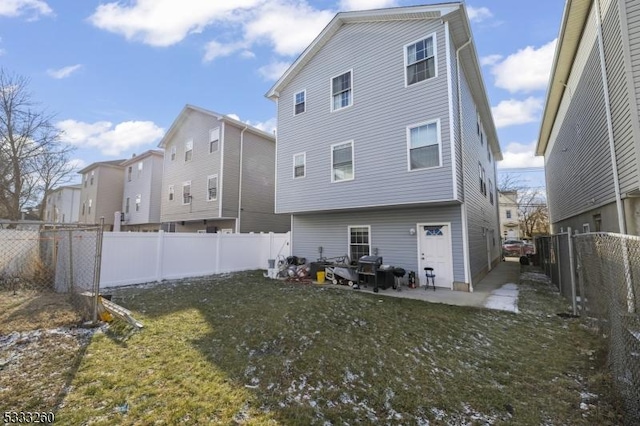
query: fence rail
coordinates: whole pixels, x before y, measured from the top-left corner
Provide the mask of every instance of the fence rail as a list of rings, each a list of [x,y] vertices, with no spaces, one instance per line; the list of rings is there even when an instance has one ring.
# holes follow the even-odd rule
[[[628,423],[632,424],[640,418],[640,319],[638,313],[640,290],[640,237],[607,233],[592,233],[572,235],[570,230],[566,233],[536,238],[536,251],[539,264],[564,296],[571,301],[575,313],[594,320],[601,334],[606,337],[609,348],[609,362],[617,388],[623,400],[625,408],[625,417]]]

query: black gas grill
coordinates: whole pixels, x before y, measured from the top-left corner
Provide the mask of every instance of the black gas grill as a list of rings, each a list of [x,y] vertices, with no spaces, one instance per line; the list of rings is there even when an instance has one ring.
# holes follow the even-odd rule
[[[379,256],[362,256],[358,261],[357,274],[358,272],[358,285],[362,283],[366,286],[373,282],[374,287],[373,291],[378,293],[378,270],[382,264],[383,257]]]

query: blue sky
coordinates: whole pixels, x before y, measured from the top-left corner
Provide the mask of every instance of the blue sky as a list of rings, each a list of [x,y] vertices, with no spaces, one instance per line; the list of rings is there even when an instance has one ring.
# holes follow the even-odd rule
[[[276,105],[263,96],[283,71],[312,40],[338,11],[424,4],[424,1],[380,0],[234,0],[133,0],[116,2],[93,0],[0,0],[0,66],[7,71],[29,78],[33,97],[45,111],[55,114],[54,123],[65,132],[64,140],[78,147],[73,159],[81,168],[93,162],[124,158],[154,148],[186,103],[233,116],[268,131],[275,129]],[[504,0],[480,0],[466,2],[505,161],[498,168],[517,169],[516,175],[531,186],[543,185],[542,158],[534,158],[533,153],[564,2],[557,0],[518,1]]]

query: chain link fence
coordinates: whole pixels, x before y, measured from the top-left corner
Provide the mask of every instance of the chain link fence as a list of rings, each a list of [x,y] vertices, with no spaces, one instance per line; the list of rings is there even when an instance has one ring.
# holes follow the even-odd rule
[[[607,340],[609,351],[609,364],[618,390],[623,400],[625,411],[625,419],[628,424],[635,424],[640,417],[640,320],[638,313],[640,286],[640,237],[607,233],[590,233],[573,235],[569,232],[536,239],[537,257],[540,265],[565,297],[572,302],[575,314],[594,321],[598,330]]]
[[[101,248],[102,244],[102,230],[101,226],[47,224],[28,222],[0,222],[0,294],[5,293],[32,292],[39,295],[50,293],[67,293],[70,301],[85,320],[95,320],[97,313],[97,297],[99,285]]]

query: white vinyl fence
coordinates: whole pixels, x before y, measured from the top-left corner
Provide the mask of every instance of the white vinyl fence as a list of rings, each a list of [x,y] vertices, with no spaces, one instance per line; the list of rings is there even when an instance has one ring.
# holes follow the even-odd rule
[[[268,260],[290,256],[290,233],[283,234],[267,233],[250,234],[194,233],[166,233],[162,231],[155,233],[127,232],[106,232],[103,236],[100,288],[113,287],[164,280],[203,276],[214,274],[268,268]]]

